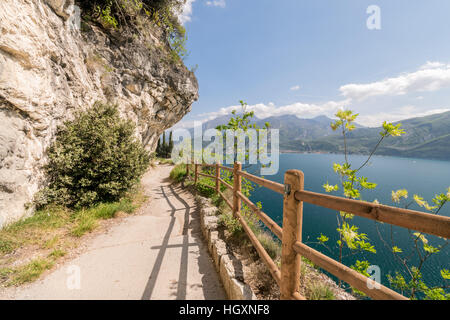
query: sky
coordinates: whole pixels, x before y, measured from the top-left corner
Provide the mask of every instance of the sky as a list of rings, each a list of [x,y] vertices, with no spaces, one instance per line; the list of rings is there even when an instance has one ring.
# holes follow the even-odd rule
[[[194,121],[204,121],[228,114],[234,109],[239,109],[239,101],[244,100],[259,118],[288,114],[303,118],[311,118],[321,115],[332,117],[340,109],[350,109],[360,114],[358,122],[367,126],[378,126],[384,121],[395,121],[442,112],[450,110],[450,0],[338,0],[188,0],[180,19],[187,30],[189,56],[184,60],[188,68],[198,67],[195,73],[199,82],[199,100],[193,104],[192,111],[175,127],[192,127]]]

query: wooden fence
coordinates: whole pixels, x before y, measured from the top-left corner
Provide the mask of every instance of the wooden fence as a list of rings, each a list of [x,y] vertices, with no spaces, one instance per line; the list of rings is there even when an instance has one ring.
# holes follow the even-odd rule
[[[281,299],[286,300],[306,300],[299,292],[300,288],[300,265],[302,256],[321,268],[327,271],[373,299],[382,300],[408,300],[404,296],[370,279],[350,268],[302,243],[303,202],[335,210],[342,211],[366,218],[445,238],[450,238],[450,218],[416,211],[398,208],[312,192],[304,190],[304,175],[302,171],[296,170],[290,170],[285,173],[284,185],[255,176],[243,171],[241,163],[235,163],[233,168],[220,165],[194,164],[194,183],[197,184],[199,175],[215,180],[215,190],[232,210],[234,218],[238,219],[261,258],[280,287]],[[257,184],[284,195],[283,206],[283,229],[245,196],[241,192],[241,182],[243,177]],[[243,201],[258,217],[282,242],[281,270],[273,261],[248,225],[240,212]],[[221,169],[233,173],[233,186],[221,178]],[[221,184],[233,191],[233,201],[228,200],[221,191]],[[203,167],[215,168],[215,175],[209,175],[198,171]],[[192,165],[187,165],[187,172],[188,177],[190,172]]]

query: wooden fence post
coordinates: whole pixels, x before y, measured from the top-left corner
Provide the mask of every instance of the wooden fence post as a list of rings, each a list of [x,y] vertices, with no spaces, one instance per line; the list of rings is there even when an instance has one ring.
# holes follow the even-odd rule
[[[220,180],[219,182],[220,176],[220,165],[218,161],[216,164],[215,180],[216,178],[216,192],[219,193],[220,189]]]
[[[233,215],[236,219],[237,216],[236,213],[240,213],[241,209],[241,200],[239,196],[238,197],[238,192],[241,192],[242,180],[242,179],[241,175],[237,172],[242,170],[242,164],[239,162],[235,162],[234,165],[233,175],[234,175],[233,197]]]
[[[197,184],[198,180],[198,170],[199,164],[194,163],[195,170],[194,179],[194,184]]]
[[[298,170],[290,170],[285,173],[285,192],[283,204],[283,227],[282,246],[281,269],[281,278],[280,291],[282,300],[291,300],[294,294],[298,292],[300,287],[300,280],[301,256],[296,253],[293,248],[294,242],[302,240],[302,230],[303,202],[295,199],[295,191],[302,191],[304,188],[304,173]]]

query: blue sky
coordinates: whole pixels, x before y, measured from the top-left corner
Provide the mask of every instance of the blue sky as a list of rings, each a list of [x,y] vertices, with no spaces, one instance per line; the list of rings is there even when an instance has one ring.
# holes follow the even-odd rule
[[[374,0],[368,1],[358,0],[189,0],[181,17],[188,31],[188,49],[191,53],[184,63],[189,67],[199,65],[196,73],[200,87],[200,100],[193,105],[192,112],[177,126],[191,126],[193,121],[210,119],[228,113],[237,106],[240,99],[246,101],[260,118],[289,113],[306,119],[323,114],[331,116],[340,108],[345,107],[360,113],[360,123],[372,126],[378,125],[384,120],[393,121],[450,110],[450,0]],[[380,7],[381,30],[368,30],[367,21],[370,16],[366,11],[371,4]]]

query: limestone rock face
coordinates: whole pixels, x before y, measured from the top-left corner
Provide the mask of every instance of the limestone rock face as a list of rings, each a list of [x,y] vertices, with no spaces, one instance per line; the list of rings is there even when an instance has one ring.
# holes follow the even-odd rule
[[[168,61],[168,56],[164,52],[164,45],[158,36],[158,29],[146,36],[124,35],[107,35],[100,27],[83,24],[80,31],[77,11],[73,0],[0,0],[0,7],[0,227],[32,212],[27,206],[34,194],[45,184],[42,168],[46,161],[45,151],[53,140],[56,128],[65,121],[71,119],[76,111],[88,109],[97,101],[117,104],[123,117],[133,120],[137,126],[136,134],[150,152],[155,149],[158,137],[190,111],[192,103],[198,99],[198,84],[194,74],[183,65]]]

